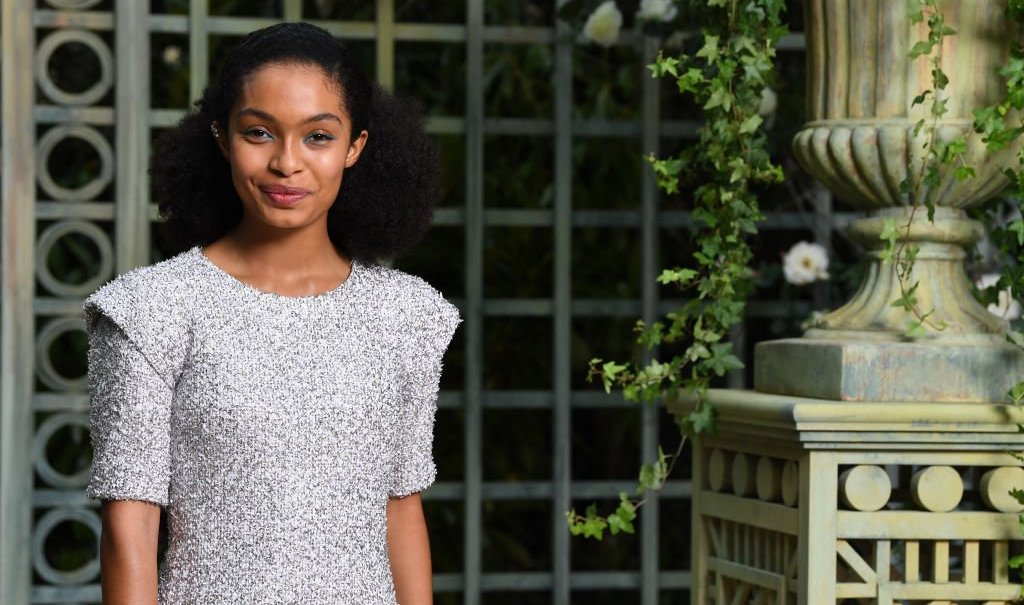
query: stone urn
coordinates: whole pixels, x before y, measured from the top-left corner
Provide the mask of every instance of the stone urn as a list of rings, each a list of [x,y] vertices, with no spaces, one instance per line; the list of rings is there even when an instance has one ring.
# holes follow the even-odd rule
[[[950,84],[941,92],[948,109],[933,129],[938,141],[967,136],[966,162],[976,170],[976,176],[958,182],[951,167],[942,167],[938,187],[917,186],[909,195],[901,182],[919,183],[927,157],[928,128],[915,129],[922,118],[930,124],[931,100],[915,105],[914,98],[933,85],[928,57],[908,58],[913,43],[927,38],[927,24],[911,24],[904,0],[861,2],[810,0],[804,3],[808,28],[808,122],[794,138],[793,149],[800,164],[844,202],[867,213],[849,229],[871,256],[866,278],[852,301],[826,315],[801,338],[761,343],[755,350],[755,389],[768,393],[857,401],[1002,401],[1015,381],[1024,376],[1024,354],[1005,340],[1007,325],[975,300],[963,264],[967,251],[984,235],[982,224],[968,218],[965,209],[995,196],[1008,183],[1001,170],[1015,162],[1016,147],[990,153],[972,127],[973,110],[999,100],[1002,83],[996,72],[1006,61],[1013,36],[1007,29],[1005,0],[946,0],[940,3],[941,14],[956,33],[943,41],[941,64]],[[920,249],[911,274],[901,284],[893,264],[881,261],[883,227],[894,220],[904,241]],[[908,328],[917,316],[891,304],[916,282],[919,312],[928,314],[923,333],[908,338]],[[926,195],[937,205],[932,221],[923,205]]]

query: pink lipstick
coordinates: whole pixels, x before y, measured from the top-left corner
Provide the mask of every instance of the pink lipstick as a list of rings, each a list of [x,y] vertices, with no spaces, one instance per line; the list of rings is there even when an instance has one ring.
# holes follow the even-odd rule
[[[311,193],[307,190],[279,185],[261,185],[260,189],[274,205],[285,207],[290,207],[295,205]]]

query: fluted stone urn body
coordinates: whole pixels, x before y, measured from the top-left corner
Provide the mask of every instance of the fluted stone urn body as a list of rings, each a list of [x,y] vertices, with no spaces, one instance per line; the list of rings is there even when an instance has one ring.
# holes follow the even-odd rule
[[[963,209],[995,196],[1007,183],[1002,171],[1014,161],[1015,147],[989,154],[979,135],[972,132],[973,110],[997,101],[1002,85],[997,73],[1006,60],[1012,37],[1007,30],[1005,0],[947,0],[940,3],[941,14],[957,34],[944,38],[940,63],[950,82],[939,94],[948,109],[934,125],[931,118],[931,97],[915,105],[914,98],[934,87],[928,58],[909,59],[914,43],[927,38],[927,24],[912,24],[903,0],[809,0],[806,5],[808,69],[808,122],[795,138],[792,146],[799,163],[846,203],[868,212],[850,231],[872,253],[872,263],[861,289],[848,304],[824,316],[803,338],[762,343],[755,353],[755,387],[764,392],[849,400],[936,401],[998,401],[1024,372],[1024,355],[1005,342],[1006,322],[987,312],[974,298],[963,264],[967,249],[983,236],[982,225],[968,218]],[[937,142],[966,137],[965,161],[977,175],[959,182],[951,166],[940,167],[940,183],[929,190],[922,179],[931,127]],[[912,273],[900,283],[893,265],[878,258],[883,228],[894,220],[904,241],[919,250]],[[916,283],[917,315],[891,304]],[[923,334],[907,337],[910,325],[927,313]],[[933,222],[923,206],[926,196],[937,206]]]

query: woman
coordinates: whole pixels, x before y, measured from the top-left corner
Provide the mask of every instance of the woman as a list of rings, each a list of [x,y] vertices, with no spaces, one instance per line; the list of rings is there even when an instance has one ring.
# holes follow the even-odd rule
[[[457,311],[423,280],[374,264],[375,257],[392,257],[415,243],[429,223],[437,186],[437,157],[417,114],[370,84],[333,36],[309,24],[281,24],[249,34],[229,55],[219,77],[188,116],[154,149],[153,184],[168,237],[185,252],[114,279],[86,300],[94,462],[87,495],[103,501],[101,555],[104,604],[274,603],[418,605],[431,602],[429,547],[419,494],[435,477],[430,445],[442,356],[459,321]],[[158,573],[157,542],[161,506],[167,511],[169,547]]]

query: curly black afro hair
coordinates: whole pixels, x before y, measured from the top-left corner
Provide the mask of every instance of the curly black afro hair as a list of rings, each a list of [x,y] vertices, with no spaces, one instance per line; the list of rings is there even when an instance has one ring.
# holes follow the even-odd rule
[[[439,161],[436,146],[424,131],[422,113],[414,103],[391,96],[374,84],[358,69],[343,44],[323,29],[306,23],[284,23],[251,32],[229,54],[218,76],[179,124],[155,143],[151,169],[152,194],[164,219],[161,231],[165,252],[174,253],[218,240],[241,221],[242,203],[232,184],[230,168],[211,133],[212,122],[224,126],[248,76],[268,64],[293,64],[319,66],[338,86],[342,104],[351,118],[353,136],[366,129],[369,138],[358,162],[346,170],[338,196],[328,213],[328,233],[334,245],[348,257],[360,259],[394,258],[417,243],[431,223],[433,207],[439,195]]]

